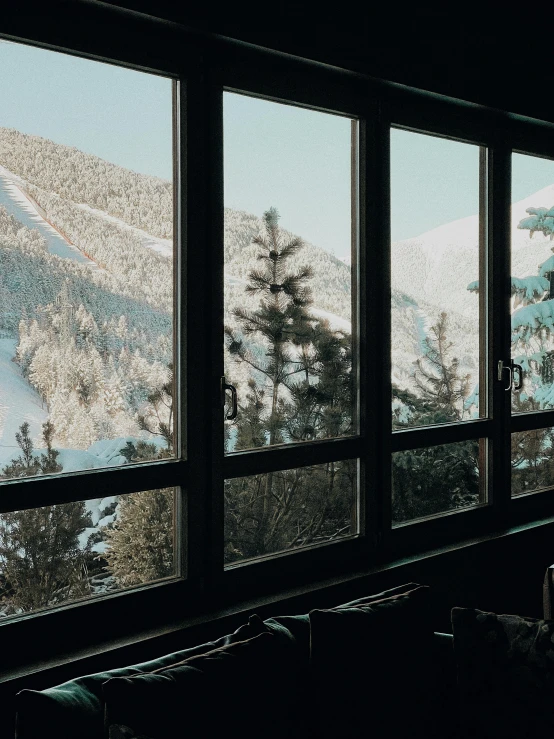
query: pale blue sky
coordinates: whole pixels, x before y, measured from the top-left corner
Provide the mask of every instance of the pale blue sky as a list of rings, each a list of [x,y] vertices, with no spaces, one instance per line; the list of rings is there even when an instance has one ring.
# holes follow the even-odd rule
[[[281,226],[342,258],[349,257],[351,240],[350,179],[351,119],[225,92],[224,99],[224,197],[226,206],[247,211],[261,217],[269,207],[276,207],[281,215]]]
[[[59,143],[72,146],[138,172],[155,175],[167,179],[172,178],[172,82],[166,78],[19,44],[1,41],[0,46],[0,126],[14,128],[25,133],[41,136]]]
[[[0,124],[78,148],[135,171],[172,178],[171,85],[170,79],[0,40]],[[224,101],[225,167],[225,205],[261,216],[270,205],[279,208],[282,226],[344,259],[350,254],[350,123],[348,119],[226,92]],[[392,240],[414,237],[439,225],[477,212],[478,147],[393,129],[391,140]],[[514,163],[513,200],[517,200],[554,183],[554,163],[530,157],[515,156]]]

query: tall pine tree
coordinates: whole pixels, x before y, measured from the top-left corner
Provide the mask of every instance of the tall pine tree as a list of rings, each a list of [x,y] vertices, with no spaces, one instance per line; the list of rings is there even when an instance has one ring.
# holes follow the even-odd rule
[[[393,482],[392,512],[394,521],[399,522],[436,514],[477,503],[479,499],[479,481],[477,464],[479,445],[476,440],[440,445],[394,453],[392,466]],[[393,387],[393,395],[402,405],[402,414],[398,408],[393,424],[396,429],[461,421],[466,413],[465,401],[469,393],[469,377],[460,375],[458,360],[450,355],[452,346],[447,337],[448,321],[447,314],[442,312],[424,341],[426,353],[417,360],[413,376],[419,395]]]
[[[251,367],[251,378],[235,424],[234,449],[335,437],[352,432],[352,362],[350,337],[343,332],[332,330],[327,322],[315,318],[310,312],[312,300],[309,282],[313,272],[306,266],[293,269],[289,262],[304,247],[301,238],[285,236],[278,225],[279,213],[272,207],[263,214],[264,234],[255,238],[261,267],[250,271],[246,292],[260,297],[258,307],[251,312],[239,307],[233,312],[241,331],[226,327],[227,348],[233,360]],[[225,488],[225,541],[227,561],[251,557],[333,538],[351,532],[356,482],[356,462],[344,461],[315,467],[275,472],[227,481]],[[263,353],[252,351],[246,339],[262,345]]]

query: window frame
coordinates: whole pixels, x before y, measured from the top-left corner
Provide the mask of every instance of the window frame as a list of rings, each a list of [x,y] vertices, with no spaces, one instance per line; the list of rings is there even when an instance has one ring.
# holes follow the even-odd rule
[[[181,422],[181,449],[178,459],[120,468],[1,483],[0,512],[97,497],[116,487],[122,494],[173,484],[181,490],[183,519],[182,555],[188,578],[159,583],[71,604],[0,624],[13,635],[5,669],[31,659],[30,644],[39,633],[69,633],[77,613],[84,628],[104,624],[93,640],[95,649],[110,639],[127,639],[130,614],[140,612],[140,628],[158,629],[182,621],[184,615],[198,618],[216,606],[228,607],[248,599],[332,578],[341,579],[434,547],[448,545],[549,516],[554,502],[554,487],[510,499],[509,437],[513,431],[554,425],[554,411],[541,411],[511,418],[501,384],[490,381],[490,418],[459,423],[447,431],[448,441],[487,437],[494,450],[487,475],[495,491],[488,506],[461,510],[392,529],[390,508],[391,478],[389,461],[394,450],[446,442],[443,426],[392,432],[390,408],[390,126],[395,125],[487,146],[488,320],[489,344],[487,358],[489,377],[495,360],[509,356],[509,265],[510,163],[512,150],[554,158],[554,125],[390,83],[239,42],[195,34],[175,24],[142,17],[119,8],[77,2],[61,25],[46,15],[6,18],[2,38],[178,79],[181,92],[176,110],[179,134],[176,143],[178,263],[174,278],[180,283],[176,316],[178,351],[183,369],[177,380],[183,400],[190,390]],[[273,556],[224,570],[222,480],[246,469],[239,453],[224,463],[219,382],[221,374],[223,186],[222,91],[233,90],[325,111],[347,113],[360,120],[359,202],[360,388],[360,434],[354,437],[249,453],[248,471],[268,471],[335,459],[360,458],[363,496],[359,538]],[[209,294],[213,308],[205,325],[192,319]],[[55,640],[32,652],[39,659],[60,650]],[[369,362],[371,330],[371,345],[382,347],[382,362]],[[64,646],[67,653],[87,642],[78,634]],[[127,24],[125,42],[121,43],[118,22]],[[144,37],[149,38],[148,58],[143,49]],[[181,456],[186,441],[188,462]],[[76,497],[75,481],[83,487]],[[196,362],[184,363],[194,354]]]

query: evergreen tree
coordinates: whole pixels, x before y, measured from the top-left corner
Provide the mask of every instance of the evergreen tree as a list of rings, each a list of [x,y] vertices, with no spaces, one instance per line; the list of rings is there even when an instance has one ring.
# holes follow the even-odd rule
[[[511,320],[513,361],[523,367],[523,389],[518,393],[512,393],[512,409],[514,413],[554,408],[554,254],[539,266],[538,274],[521,278],[511,277],[512,313]],[[551,484],[553,468],[551,453],[554,434],[548,429],[512,434],[512,493],[535,489]],[[554,237],[554,208],[531,207],[526,210],[528,215],[519,222],[518,229],[529,231],[530,238],[539,233],[551,241]],[[470,291],[479,292],[479,283],[475,282],[467,286]]]
[[[52,449],[52,441],[54,434],[54,425],[49,421],[48,421],[42,425],[43,439],[47,449],[47,454],[41,454],[39,462],[41,470],[43,474],[54,474],[62,471],[62,466],[56,461],[59,455],[59,451]]]
[[[464,402],[469,394],[470,375],[460,376],[458,359],[450,356],[452,344],[447,338],[448,319],[446,312],[441,312],[436,324],[432,326],[424,341],[425,354],[416,361],[416,369],[414,373],[415,382],[423,399],[431,402],[442,418],[437,418],[434,423],[463,420],[464,414]]]
[[[393,520],[398,522],[418,518],[477,503],[479,499],[479,481],[477,463],[479,446],[477,441],[467,441],[398,452],[393,455],[393,493],[392,504]],[[402,402],[403,415],[398,408],[392,425],[397,429],[423,425],[446,423],[462,420],[465,412],[464,403],[469,393],[469,377],[460,377],[458,361],[450,356],[452,344],[447,339],[448,320],[446,313],[441,313],[425,340],[426,354],[415,362],[414,379],[421,396],[393,387],[393,397]]]
[[[173,539],[174,515],[174,492],[172,488],[152,490],[121,496],[116,509],[117,517],[114,527],[105,531],[105,537],[108,547],[104,555],[108,569],[114,577],[119,587],[126,587],[153,581],[174,574]]]
[[[72,502],[34,509],[5,513],[0,516],[0,559],[3,569],[3,581],[2,600],[12,612],[25,612],[53,605],[85,595],[90,591],[86,577],[86,560],[88,549],[79,547],[79,535],[91,524],[83,502]],[[15,436],[23,454],[3,469],[3,474],[10,477],[33,476],[40,473],[46,474],[62,471],[57,461],[58,452],[52,448],[53,427],[49,422],[43,425],[43,436],[48,452],[37,458],[33,453],[33,445],[29,435],[29,425],[24,422]]]
[[[145,491],[120,497],[116,511],[116,520],[112,528],[108,528],[105,533],[107,548],[103,556],[107,563],[107,567],[119,587],[127,587],[159,579],[174,574],[174,488],[164,488]],[[170,366],[169,378],[161,387],[149,396],[150,407],[144,415],[140,416],[139,423],[142,429],[163,438],[166,446],[160,449],[157,445],[141,440],[127,443],[119,452],[130,463],[166,458],[173,454],[173,383]]]
[[[33,476],[37,475],[40,469],[40,465],[38,459],[33,455],[34,446],[29,434],[29,423],[24,421],[19,430],[15,435],[17,443],[21,450],[21,455],[15,459],[3,469],[3,474],[9,478],[13,478]]]
[[[246,292],[260,297],[256,310],[234,309],[233,314],[240,326],[240,333],[226,326],[227,347],[231,358],[252,368],[248,389],[235,423],[234,450],[349,434],[352,429],[352,362],[350,337],[342,332],[332,331],[327,322],[316,319],[309,311],[312,302],[309,283],[312,273],[310,267],[290,268],[289,262],[304,246],[299,238],[286,238],[279,228],[277,210],[271,207],[263,216],[265,235],[254,237],[262,267],[250,270]],[[346,462],[275,472],[227,481],[225,487],[225,536],[227,561],[256,556],[335,537],[351,531],[351,511],[355,497],[355,462]],[[263,355],[250,344],[255,338],[263,347]]]

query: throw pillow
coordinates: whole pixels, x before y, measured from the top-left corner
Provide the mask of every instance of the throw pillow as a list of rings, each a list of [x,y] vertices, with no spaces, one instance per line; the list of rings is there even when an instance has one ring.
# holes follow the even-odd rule
[[[429,587],[415,585],[411,590],[369,603],[348,608],[311,611],[310,616],[311,639],[310,659],[314,689],[313,715],[319,717],[319,736],[324,737],[357,738],[366,734],[369,725],[373,736],[409,736],[428,718],[430,710],[428,697],[432,690],[433,671],[430,666],[434,632],[429,624],[431,596]]]
[[[115,727],[130,727],[136,736],[144,735],[153,739],[173,739],[180,734],[195,737],[220,735],[222,730],[228,739],[246,739],[250,737],[284,737],[296,722],[295,707],[299,677],[301,672],[292,641],[280,639],[277,635],[266,632],[246,641],[236,643],[186,660],[176,665],[147,674],[109,680],[103,685],[106,704],[106,722],[115,737]]]
[[[554,735],[554,622],[521,617],[516,615],[499,615],[474,609],[453,608],[452,613],[454,644],[457,667],[461,718],[467,731],[474,737],[498,736],[504,739],[529,739]]]

